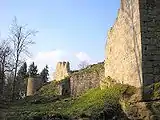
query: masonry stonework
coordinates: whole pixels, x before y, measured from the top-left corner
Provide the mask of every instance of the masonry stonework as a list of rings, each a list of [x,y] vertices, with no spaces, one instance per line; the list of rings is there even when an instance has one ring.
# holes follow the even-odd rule
[[[71,74],[70,77],[71,93],[72,96],[78,96],[90,89],[93,88],[101,87],[100,86],[100,82],[104,77],[104,62],[100,63],[88,66],[87,68],[80,70],[77,72]]]
[[[30,77],[28,78],[27,89],[27,96],[33,96],[39,88],[41,88],[43,85],[42,79],[39,77]]]
[[[121,7],[119,10],[117,19],[114,25],[109,32],[106,46],[105,71],[105,77],[109,76],[114,79],[118,82],[131,85],[136,87],[140,87],[144,85],[148,85],[154,82],[160,81],[160,0],[121,0]]]
[[[160,80],[160,0],[141,0],[140,2],[139,0],[140,6],[140,23],[141,27],[142,51],[142,62],[143,80],[144,78],[143,83],[144,85],[148,85],[153,83],[155,82],[159,82]]]
[[[56,68],[55,77],[56,81],[60,81],[60,80],[64,79],[64,78],[69,76],[70,69],[70,65],[69,62],[58,62]]]
[[[106,48],[105,70],[105,77],[109,76],[114,79],[118,82],[126,84],[129,84],[138,87],[141,85],[142,74],[141,65],[141,41],[140,26],[139,1],[140,0],[122,0],[121,3],[121,7],[119,10],[117,19],[114,25],[111,29],[108,34],[108,38]]]

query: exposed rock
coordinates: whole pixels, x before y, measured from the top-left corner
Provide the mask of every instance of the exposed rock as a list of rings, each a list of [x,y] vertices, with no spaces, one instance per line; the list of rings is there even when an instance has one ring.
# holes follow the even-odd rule
[[[115,85],[116,84],[117,84],[116,80],[112,79],[109,75],[106,79],[105,76],[102,80],[101,78],[100,85],[101,90],[102,89],[107,87],[111,87]]]
[[[154,101],[150,101],[146,102],[144,100],[143,102],[141,89],[138,89],[136,93],[137,94],[132,95],[132,96],[127,98],[123,97],[120,101],[120,103],[122,107],[123,110],[129,119],[134,120],[160,120],[160,114],[159,116],[160,110],[160,102],[156,101],[152,102]]]

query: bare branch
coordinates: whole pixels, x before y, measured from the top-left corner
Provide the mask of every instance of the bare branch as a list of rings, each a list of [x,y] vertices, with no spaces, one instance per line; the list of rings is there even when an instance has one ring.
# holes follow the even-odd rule
[[[12,41],[13,45],[13,55],[15,60],[14,67],[15,68],[14,71],[13,89],[13,98],[14,96],[14,90],[16,79],[18,66],[20,65],[21,57],[19,57],[23,54],[29,56],[29,54],[28,47],[33,44],[35,43],[32,41],[32,37],[36,35],[37,31],[31,30],[26,28],[27,25],[18,25],[17,18],[15,17],[12,24],[10,28],[10,32],[11,34],[9,36],[10,41]]]
[[[90,64],[86,61],[81,61],[81,63],[77,66],[81,69],[87,68],[86,67]]]

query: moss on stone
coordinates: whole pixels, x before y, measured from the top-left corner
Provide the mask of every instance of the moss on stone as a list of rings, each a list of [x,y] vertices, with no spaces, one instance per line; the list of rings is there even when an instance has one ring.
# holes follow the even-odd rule
[[[154,85],[154,93],[153,91],[154,95],[153,94],[154,97],[155,98],[160,98],[160,82],[156,83]]]
[[[86,68],[76,71],[72,72],[73,76],[75,74],[82,74],[86,73],[97,72],[101,70],[104,70],[104,62],[101,62],[99,63],[87,66]]]
[[[102,80],[100,81],[100,85],[101,89],[105,88],[106,87],[111,87],[115,85],[116,83],[114,79],[113,79],[109,76],[107,77],[106,77]]]
[[[143,92],[143,99],[146,100],[151,100],[160,99],[160,82],[156,82],[158,83],[154,83],[150,85],[146,86],[145,86],[142,88]]]

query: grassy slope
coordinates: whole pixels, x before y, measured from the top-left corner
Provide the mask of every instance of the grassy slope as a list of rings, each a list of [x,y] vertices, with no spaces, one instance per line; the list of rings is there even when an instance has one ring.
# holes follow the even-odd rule
[[[104,70],[104,62],[101,62],[99,63],[87,66],[86,68],[74,71],[71,72],[73,75],[76,74],[91,73],[94,72],[98,70],[98,71],[103,70]]]
[[[50,116],[61,116],[69,118],[83,117],[85,116],[89,117],[96,118],[98,119],[103,111],[106,111],[106,114],[110,115],[109,114],[111,111],[113,115],[120,115],[121,113],[121,109],[119,104],[119,100],[122,95],[126,90],[131,91],[129,94],[132,94],[132,90],[127,88],[131,88],[126,85],[122,85],[118,84],[111,88],[108,88],[101,90],[98,88],[89,90],[88,92],[76,98],[62,98],[59,96],[49,97],[45,99],[45,96],[41,97],[37,95],[38,101],[37,103],[36,97],[32,98],[26,98],[29,100],[24,100],[20,102],[15,104],[10,107],[10,111],[8,115],[8,120],[29,120],[35,117]]]
[[[56,84],[55,82],[51,82],[51,83],[44,86],[40,89],[36,95],[32,97],[28,97],[22,100],[12,104],[10,108],[9,107],[8,119],[6,120],[31,120],[36,117],[39,119],[45,116],[47,117],[50,116],[54,116],[58,117],[59,116],[67,118],[77,118],[75,117],[81,118],[85,117],[95,119],[95,118],[100,119],[101,115],[105,110],[105,114],[107,114],[107,116],[122,115],[122,112],[121,107],[119,103],[119,99],[121,98],[124,91],[130,96],[130,94],[133,94],[133,88],[129,86],[125,85],[117,84],[112,87],[103,89],[104,90],[100,90],[100,88],[92,89],[88,91],[84,94],[78,97],[74,98],[66,98],[62,96],[58,96],[57,94],[58,92],[56,88]],[[74,74],[89,73],[97,70],[104,69],[103,67],[103,63],[99,63],[101,64],[96,64],[88,67],[82,70],[75,72],[71,73]]]

